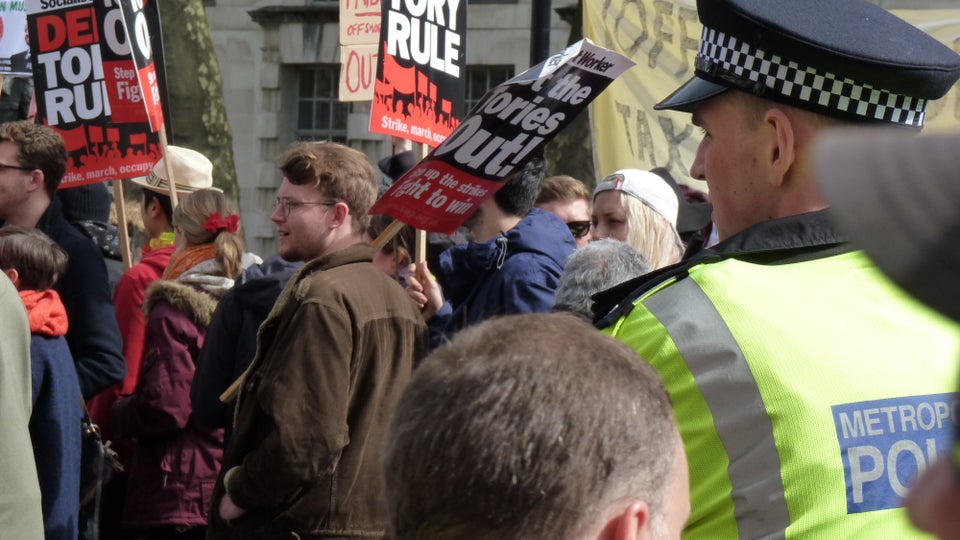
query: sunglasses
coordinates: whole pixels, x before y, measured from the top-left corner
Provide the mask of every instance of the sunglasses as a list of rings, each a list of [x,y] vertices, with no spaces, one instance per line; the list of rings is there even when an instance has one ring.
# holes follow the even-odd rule
[[[573,236],[578,239],[583,237],[587,235],[590,231],[592,225],[592,221],[574,221],[565,223]]]

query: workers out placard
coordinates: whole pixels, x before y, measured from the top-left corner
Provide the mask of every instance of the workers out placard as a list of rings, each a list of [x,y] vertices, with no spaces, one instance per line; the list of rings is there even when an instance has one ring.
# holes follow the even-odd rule
[[[463,117],[467,2],[463,0],[383,0],[377,72],[369,127],[371,131],[412,140],[430,146],[437,146],[456,128]]]
[[[634,64],[628,58],[583,40],[516,77],[492,89],[448,138],[406,174],[397,180],[372,208],[370,214],[385,213],[416,228],[436,232],[451,233],[485,200],[492,195],[517,168],[521,167],[530,153],[538,150],[560,131],[618,76]]]
[[[381,28],[381,0],[340,0],[340,14],[339,35],[341,68],[338,93],[340,101],[372,101],[377,73],[379,40]]]
[[[145,92],[139,83],[140,73],[133,56],[136,49],[143,55],[143,43],[150,40],[145,24],[137,29],[142,35],[132,40],[127,37],[122,6],[115,0],[92,1],[60,0],[27,0],[27,23],[33,58],[33,70],[38,113],[41,121],[59,132],[65,141],[69,155],[67,171],[62,183],[64,187],[146,175],[160,156],[159,139],[150,126],[147,104],[155,99],[159,102],[159,88],[150,88]],[[134,18],[146,16],[141,1],[135,10],[130,0],[123,0]],[[148,80],[153,63],[143,72]],[[158,105],[159,123],[162,127],[162,112]],[[157,52],[149,50],[145,55],[151,57]]]

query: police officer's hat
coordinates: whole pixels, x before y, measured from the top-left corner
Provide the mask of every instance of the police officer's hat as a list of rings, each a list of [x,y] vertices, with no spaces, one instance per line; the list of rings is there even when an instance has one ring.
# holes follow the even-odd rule
[[[733,88],[823,114],[863,122],[879,122],[916,127],[922,127],[927,101],[944,96],[960,75],[960,56],[922,31],[866,0],[697,0],[698,14],[703,27],[693,78],[654,108],[692,112],[695,104]]]

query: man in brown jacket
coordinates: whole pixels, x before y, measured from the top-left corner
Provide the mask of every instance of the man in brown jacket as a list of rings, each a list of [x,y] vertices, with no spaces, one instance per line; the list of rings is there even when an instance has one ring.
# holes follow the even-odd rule
[[[400,286],[372,265],[374,250],[362,240],[369,219],[365,215],[377,196],[377,179],[364,154],[333,142],[305,142],[296,144],[278,160],[284,176],[271,218],[278,227],[280,256],[289,261],[308,261],[289,282],[259,332],[257,352],[239,391],[234,431],[224,457],[223,469],[214,493],[208,539],[352,538],[383,537],[386,511],[379,471],[380,450],[385,424],[411,374],[414,363],[427,352],[427,331],[421,316]]]

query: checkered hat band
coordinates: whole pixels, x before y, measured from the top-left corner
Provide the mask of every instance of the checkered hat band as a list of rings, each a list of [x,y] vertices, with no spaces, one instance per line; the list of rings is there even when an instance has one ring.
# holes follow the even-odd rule
[[[864,119],[922,128],[927,100],[902,95],[817,70],[777,55],[773,55],[714,29],[704,26],[696,66],[698,70],[732,83],[757,95],[771,91],[798,102]],[[756,90],[761,85],[765,87],[761,93]]]

